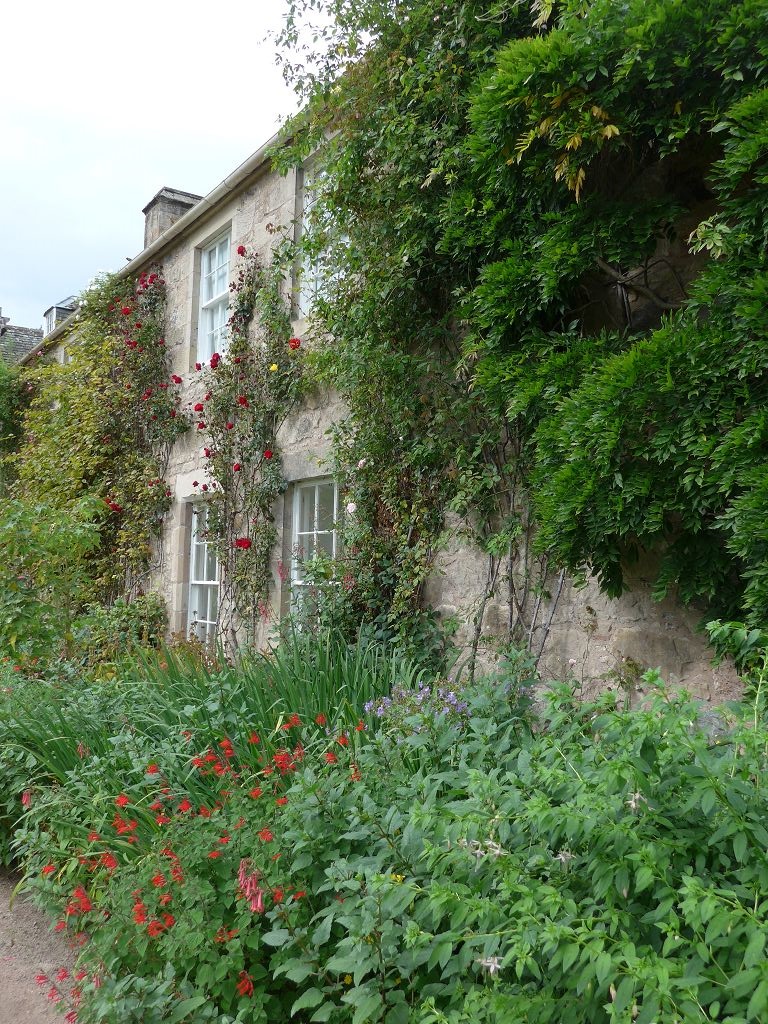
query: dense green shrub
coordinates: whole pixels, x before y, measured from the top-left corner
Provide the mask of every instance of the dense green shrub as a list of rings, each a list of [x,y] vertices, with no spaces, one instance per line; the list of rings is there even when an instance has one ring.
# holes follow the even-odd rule
[[[164,602],[158,594],[141,594],[130,602],[120,597],[109,607],[95,605],[88,608],[83,616],[79,617],[74,628],[76,649],[72,657],[88,667],[103,666],[107,668],[118,659],[135,652],[138,648],[158,648],[163,642],[167,624],[167,614]]]
[[[62,508],[48,503],[7,498],[0,509],[0,656],[23,660],[57,657],[71,648],[73,642],[72,627],[89,586],[88,558],[98,546],[104,509],[103,503],[94,497],[86,496]]]
[[[446,527],[445,509],[458,511],[489,557],[489,588],[498,580],[494,555],[511,555],[530,527],[527,509],[534,503],[540,551],[578,577],[594,573],[603,589],[615,596],[624,587],[626,566],[649,548],[657,555],[656,597],[674,589],[682,599],[761,628],[768,614],[765,530],[766,506],[766,147],[768,143],[768,10],[763,0],[627,0],[536,0],[530,4],[419,1],[404,8],[390,0],[291,0],[283,44],[301,46],[301,16],[323,9],[329,17],[314,37],[312,58],[289,67],[310,105],[287,131],[296,162],[325,138],[319,157],[327,171],[305,246],[323,254],[329,285],[315,313],[328,343],[319,358],[346,398],[351,416],[335,433],[336,464],[358,509],[351,531],[352,606],[361,619],[383,611],[407,619]]]
[[[768,933],[768,873],[765,793],[758,785],[768,754],[762,687],[752,708],[732,709],[732,732],[722,720],[717,740],[698,728],[698,706],[659,690],[643,711],[617,710],[612,697],[581,706],[566,686],[552,691],[537,719],[515,677],[486,682],[461,695],[466,708],[454,714],[417,684],[362,720],[291,714],[261,720],[237,699],[232,676],[213,679],[203,709],[171,671],[164,696],[130,707],[130,727],[114,733],[106,713],[102,741],[92,723],[78,755],[75,738],[87,724],[76,716],[67,740],[71,768],[41,766],[15,841],[28,862],[28,883],[72,935],[85,935],[82,1022],[139,1021],[145,999],[149,1020],[275,1022],[285,1020],[347,1022],[551,1022],[579,1024],[762,1020],[768,1008],[763,952]],[[43,703],[40,690],[12,696],[1,719],[6,740],[15,734],[18,750],[29,748],[22,712]],[[128,689],[110,713],[126,716]]]

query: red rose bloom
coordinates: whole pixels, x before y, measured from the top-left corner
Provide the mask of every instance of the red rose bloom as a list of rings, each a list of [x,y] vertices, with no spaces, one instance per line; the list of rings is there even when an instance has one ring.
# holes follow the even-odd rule
[[[227,422],[225,425],[227,430],[230,430],[234,428],[234,423],[232,422]]]
[[[263,453],[263,458],[268,460],[272,458],[273,454],[272,450],[268,449],[266,449]]]
[[[204,406],[202,402],[198,402],[193,407],[195,412],[201,412],[204,410]]]
[[[126,316],[131,314],[132,310],[129,306],[125,306],[120,309],[122,310],[121,311],[122,315]]]
[[[234,543],[234,547],[241,549],[246,550],[250,549],[252,545],[252,541],[248,538],[237,538]]]
[[[288,345],[291,350],[297,350],[301,344],[301,339],[294,337],[289,340]]]
[[[233,464],[233,472],[238,472],[242,469],[241,464],[237,462]]]
[[[246,247],[242,244],[237,247],[237,255],[242,257],[246,255]]]

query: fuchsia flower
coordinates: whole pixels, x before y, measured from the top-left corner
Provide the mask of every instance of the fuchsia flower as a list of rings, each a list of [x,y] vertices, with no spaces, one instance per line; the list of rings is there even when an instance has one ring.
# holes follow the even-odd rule
[[[252,912],[257,913],[263,913],[265,909],[263,897],[265,892],[260,885],[261,873],[254,865],[250,858],[241,859],[238,874],[239,895],[246,899]]]

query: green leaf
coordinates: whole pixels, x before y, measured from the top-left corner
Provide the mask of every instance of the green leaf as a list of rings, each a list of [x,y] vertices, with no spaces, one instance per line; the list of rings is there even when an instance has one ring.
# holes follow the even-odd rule
[[[319,946],[327,942],[330,936],[333,922],[333,915],[329,912],[316,928],[311,937],[312,945]]]
[[[747,1009],[747,1017],[750,1019],[765,1020],[765,1012],[768,1008],[768,980],[764,979],[758,985],[749,1002]]]
[[[330,1018],[336,1008],[335,1004],[328,1002],[323,1005],[311,1016],[310,1021],[315,1022],[325,1022]]]
[[[368,994],[357,1004],[353,1018],[352,1024],[367,1024],[379,1020],[385,1008],[382,1003],[381,996],[377,993]]]
[[[265,944],[278,947],[283,945],[290,940],[290,932],[286,929],[276,929],[261,935],[261,941]]]
[[[193,1011],[208,1002],[208,997],[204,995],[198,995],[183,1000],[179,1003],[175,1004],[171,1013],[170,1017],[167,1018],[169,1024],[177,1024],[181,1021]]]
[[[324,1000],[324,993],[318,988],[312,987],[305,991],[293,1004],[291,1010],[291,1016],[294,1016],[299,1009],[312,1008],[319,1005]]]
[[[765,933],[761,930],[756,930],[751,936],[746,947],[743,964],[744,968],[749,968],[754,966],[761,961],[766,939]]]

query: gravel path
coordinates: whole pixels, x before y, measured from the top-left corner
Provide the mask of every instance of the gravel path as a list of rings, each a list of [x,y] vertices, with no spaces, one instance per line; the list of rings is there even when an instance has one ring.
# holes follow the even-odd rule
[[[3,873],[0,877],[0,1024],[63,1024],[64,1019],[47,997],[55,981],[56,974],[63,966],[71,970],[74,958],[66,943],[58,934],[51,932],[49,919],[22,896],[16,896],[11,910],[10,899],[18,879]],[[52,982],[41,985],[36,982],[36,976],[45,974]]]

